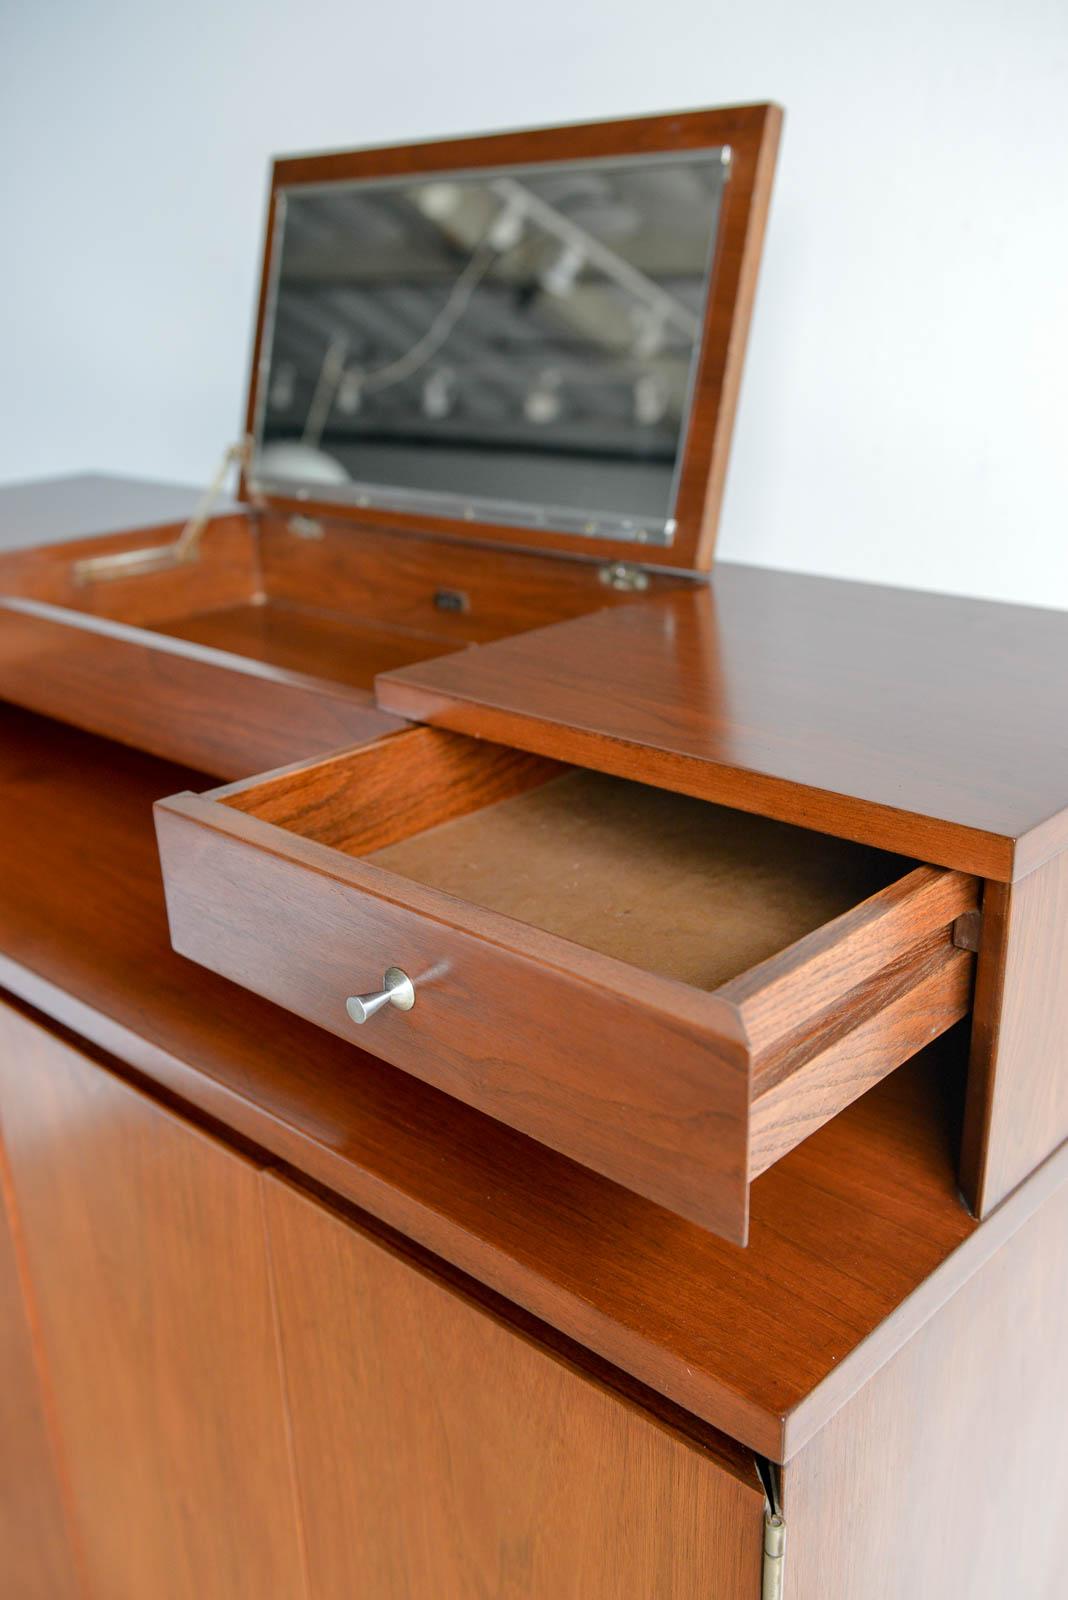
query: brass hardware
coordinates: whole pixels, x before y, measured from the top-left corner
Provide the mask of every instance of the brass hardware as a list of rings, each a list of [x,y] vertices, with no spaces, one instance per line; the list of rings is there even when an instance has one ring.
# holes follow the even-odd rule
[[[599,568],[599,580],[606,586],[618,591],[631,592],[643,592],[649,588],[649,575],[642,568],[627,562],[614,562]]]
[[[781,1504],[779,1469],[768,1459],[759,1456],[755,1458],[756,1471],[765,1495],[761,1600],[782,1600],[784,1589],[784,1576],[786,1537],[786,1527]]]
[[[786,1534],[785,1523],[781,1513],[768,1506],[765,1512],[762,1581],[762,1600],[781,1600],[784,1592],[784,1569]]]
[[[201,539],[232,463],[247,469],[251,458],[252,439],[247,437],[227,447],[213,478],[179,537],[170,544],[138,548],[82,559],[73,563],[72,572],[75,583],[82,584],[111,579],[145,575],[166,570],[196,559]]]
[[[323,525],[317,519],[298,514],[290,517],[286,523],[287,531],[299,538],[310,541],[322,540],[324,536]]]
[[[392,1005],[401,1010],[411,1010],[415,1003],[415,992],[413,982],[400,968],[391,966],[386,971],[383,977],[383,988],[378,992],[349,997],[346,1001],[346,1010],[351,1020],[357,1024],[364,1024],[387,1005]]]

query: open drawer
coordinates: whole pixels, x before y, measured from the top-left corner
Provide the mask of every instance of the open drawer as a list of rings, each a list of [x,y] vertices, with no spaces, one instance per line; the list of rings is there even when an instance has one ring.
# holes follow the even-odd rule
[[[740,1243],[747,1237],[748,1186],[759,1173],[969,1010],[977,880],[691,798],[433,729],[402,731],[352,751],[197,796],[181,795],[158,803],[155,815],[175,949],[632,1189]]]

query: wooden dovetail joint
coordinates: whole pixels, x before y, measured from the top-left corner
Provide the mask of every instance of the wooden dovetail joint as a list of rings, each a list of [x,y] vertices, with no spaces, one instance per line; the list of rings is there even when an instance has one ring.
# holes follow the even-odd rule
[[[957,917],[953,924],[952,941],[957,948],[977,953],[980,947],[981,915],[980,910],[970,910]]]

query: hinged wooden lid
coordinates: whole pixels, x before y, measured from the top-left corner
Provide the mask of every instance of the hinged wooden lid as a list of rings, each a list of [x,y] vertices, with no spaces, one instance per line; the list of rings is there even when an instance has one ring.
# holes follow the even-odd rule
[[[241,495],[260,504],[473,541],[683,570],[710,567],[781,118],[776,106],[759,105],[275,161],[273,168],[260,302],[249,389],[248,428],[256,449]]]

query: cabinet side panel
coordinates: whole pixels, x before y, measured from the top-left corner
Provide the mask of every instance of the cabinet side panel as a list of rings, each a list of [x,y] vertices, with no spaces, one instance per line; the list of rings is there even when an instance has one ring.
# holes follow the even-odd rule
[[[106,1070],[11,1010],[0,1008],[0,1106],[27,1263],[92,1600],[258,1600],[305,1595],[270,1286],[258,1171],[254,1166],[111,1076]]]
[[[4,1592],[21,1600],[72,1600],[80,1594],[74,1553],[69,1539],[61,1489],[45,1417],[45,1408],[17,1256],[14,1213],[6,1183],[2,1128],[0,1124],[0,1580]]]
[[[1068,1414],[1068,1365],[1062,1360],[1068,1307],[1068,1188],[1061,1188],[784,1469],[787,1525],[786,1600],[916,1600],[920,1596],[965,1597],[969,1600],[1059,1600],[1064,1593],[1064,1507],[1068,1491],[1065,1419]]]
[[[758,1490],[689,1442],[551,1355],[311,1199],[276,1179],[265,1177],[267,1208],[314,1600],[347,1600],[358,1594],[381,1600],[469,1600],[478,1594],[508,1600],[751,1600],[760,1592],[763,1500]]]
[[[962,1156],[962,1185],[978,1216],[985,1216],[1068,1136],[1068,851],[1011,885],[988,884],[984,895],[983,934],[977,979],[969,1103]]]

